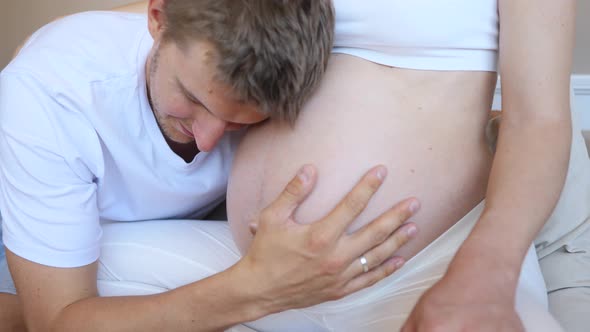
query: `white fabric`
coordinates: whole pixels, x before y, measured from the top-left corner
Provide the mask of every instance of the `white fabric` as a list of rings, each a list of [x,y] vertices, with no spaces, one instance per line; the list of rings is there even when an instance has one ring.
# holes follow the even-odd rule
[[[145,15],[90,12],[68,17],[43,28],[32,36],[17,58],[0,73],[0,207],[3,217],[3,243],[19,256],[41,264],[58,267],[74,267],[88,264],[98,259],[101,234],[100,221],[132,221],[154,219],[202,217],[224,198],[229,168],[239,133],[225,136],[216,149],[209,153],[200,153],[188,164],[170,150],[159,129],[146,97],[145,60],[153,42],[148,32]]]
[[[104,226],[103,254],[99,261],[98,285],[101,296],[145,295],[163,292],[206,277],[226,269],[239,259],[240,254],[232,239],[228,224],[220,221],[152,221],[139,223],[115,223]],[[396,331],[403,322],[421,294],[443,275],[456,250],[466,237],[483,209],[483,203],[475,208],[452,228],[412,259],[400,270],[385,280],[372,287],[338,301],[329,302],[309,308],[289,311],[269,316],[260,320],[235,327],[233,331],[300,332],[333,331],[366,332]],[[529,331],[559,331],[559,327],[547,310],[546,290],[533,248],[531,247],[524,262],[517,292],[517,311]]]
[[[360,2],[356,0],[334,0],[336,15],[335,52],[354,55],[380,64],[404,68],[430,70],[462,70],[497,71],[499,23],[497,0],[415,0],[411,1],[389,0],[376,0]]]

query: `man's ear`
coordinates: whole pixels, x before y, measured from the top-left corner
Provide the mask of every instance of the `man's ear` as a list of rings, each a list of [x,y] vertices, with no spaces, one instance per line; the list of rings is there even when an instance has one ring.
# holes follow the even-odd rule
[[[164,0],[150,0],[148,5],[148,9],[147,13],[148,17],[148,28],[151,35],[154,40],[155,41],[159,40],[164,29],[165,23],[165,18],[163,12]]]

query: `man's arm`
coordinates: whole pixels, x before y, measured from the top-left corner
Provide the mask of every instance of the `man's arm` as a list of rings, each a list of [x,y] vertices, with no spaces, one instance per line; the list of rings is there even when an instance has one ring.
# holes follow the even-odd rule
[[[269,314],[294,308],[304,307],[339,298],[371,285],[394,272],[399,266],[400,259],[391,259],[394,252],[410,238],[408,229],[415,226],[409,223],[397,230],[418,208],[416,199],[408,199],[386,212],[363,229],[351,235],[346,235],[346,229],[364,208],[383,181],[387,170],[382,166],[371,169],[332,212],[316,223],[308,225],[298,224],[293,218],[293,213],[311,191],[316,181],[316,169],[307,165],[288,185],[275,201],[262,211],[253,243],[248,253],[236,264],[225,271],[205,279],[165,293],[150,296],[98,297],[96,282],[97,263],[77,268],[56,268],[34,263],[7,251],[8,262],[24,311],[25,321],[30,332],[45,331],[147,331],[219,331],[241,322],[251,321]],[[363,253],[370,263],[368,272],[364,273],[358,259]]]
[[[218,331],[254,317],[254,312],[258,313],[253,300],[248,298],[237,286],[241,284],[236,280],[232,281],[230,272],[224,272],[215,276],[170,292],[151,296],[117,297],[97,297],[96,277],[98,263],[78,268],[63,269],[50,267],[30,262],[7,251],[7,255],[19,296],[24,305],[25,318],[29,331],[193,331]]]
[[[20,309],[20,304],[17,296],[10,294],[0,293],[0,327],[3,332],[21,332],[26,331],[22,315],[22,311]]]
[[[522,262],[529,246],[550,215],[558,199],[565,180],[571,144],[571,126],[569,96],[569,85],[574,38],[575,0],[499,0],[500,28],[500,71],[502,78],[502,100],[503,118],[486,196],[486,208],[477,224],[454,258],[444,278],[424,295],[411,316],[404,331],[435,327],[450,331],[461,330],[468,326],[489,330],[520,329],[520,323],[514,311],[515,291]]]

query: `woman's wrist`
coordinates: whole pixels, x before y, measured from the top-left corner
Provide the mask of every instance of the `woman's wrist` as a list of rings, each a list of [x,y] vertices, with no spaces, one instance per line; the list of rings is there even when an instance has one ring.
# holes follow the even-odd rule
[[[496,243],[490,243],[483,239],[479,239],[470,237],[464,243],[457,252],[448,269],[447,276],[456,280],[462,283],[475,283],[491,290],[500,288],[507,290],[513,295],[517,286],[523,259],[525,253],[521,253],[514,249],[500,248],[503,245],[495,239]]]

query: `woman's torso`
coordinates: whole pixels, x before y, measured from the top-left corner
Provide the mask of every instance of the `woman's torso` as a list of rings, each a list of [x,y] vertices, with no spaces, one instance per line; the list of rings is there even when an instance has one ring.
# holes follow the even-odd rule
[[[398,201],[410,196],[418,197],[422,204],[421,211],[412,219],[418,224],[420,231],[418,238],[399,251],[400,255],[411,257],[456,222],[484,197],[491,160],[485,141],[484,130],[497,76],[491,72],[451,72],[407,70],[382,66],[350,55],[333,55],[321,87],[304,108],[294,128],[273,121],[251,128],[238,149],[228,189],[228,217],[238,246],[244,251],[249,244],[250,237],[247,226],[254,216],[273,200],[302,164],[311,163],[317,166],[319,178],[314,191],[296,213],[296,220],[305,224],[320,219],[342,198],[366,170],[377,164],[385,164],[390,172],[384,183],[367,208],[353,224],[351,229],[356,229],[381,213]]]
[[[320,88],[305,106],[294,128],[271,121],[250,129],[237,152],[228,190],[228,217],[238,246],[245,251],[250,240],[247,224],[274,199],[302,164],[311,163],[317,165],[319,177],[315,190],[296,213],[296,219],[303,224],[317,220],[331,210],[367,169],[377,164],[385,164],[390,172],[386,181],[364,212],[352,226],[353,230],[366,223],[400,200],[410,196],[416,196],[422,203],[421,211],[412,219],[419,225],[419,237],[398,252],[405,257],[412,256],[456,222],[484,197],[491,158],[485,143],[484,130],[495,87],[498,40],[497,0],[487,0],[474,4],[469,0],[454,0],[443,3],[435,0],[404,1],[374,1],[360,5],[354,0],[334,0],[336,12],[335,50]]]

